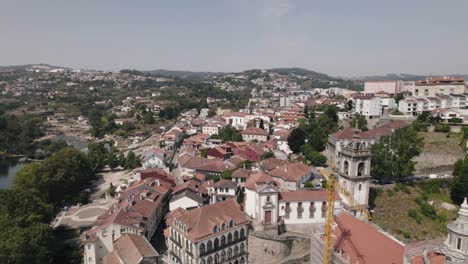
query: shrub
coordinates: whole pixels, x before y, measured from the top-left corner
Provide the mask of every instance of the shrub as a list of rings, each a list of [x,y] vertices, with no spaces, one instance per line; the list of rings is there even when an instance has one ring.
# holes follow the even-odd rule
[[[450,126],[446,124],[438,124],[436,125],[435,126],[434,131],[437,132],[441,132],[446,133],[450,132]]]
[[[462,123],[463,121],[463,119],[454,117],[455,118],[451,118],[449,121],[449,122],[454,123]]]
[[[402,234],[405,239],[410,239],[411,237],[411,233],[410,233],[407,231],[402,231]]]
[[[434,207],[428,203],[427,202],[423,202],[420,206],[422,214],[434,220],[435,219],[437,218],[437,214]]]
[[[422,220],[422,216],[416,209],[412,209],[407,212],[408,216],[414,219],[415,219],[418,224],[422,224],[421,223],[423,219]]]

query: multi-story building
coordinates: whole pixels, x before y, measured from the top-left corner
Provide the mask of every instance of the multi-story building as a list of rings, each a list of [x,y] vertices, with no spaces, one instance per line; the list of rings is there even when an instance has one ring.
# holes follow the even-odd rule
[[[287,163],[273,170],[269,171],[269,175],[273,177],[279,184],[280,190],[285,190],[294,191],[303,186],[304,183],[315,177],[313,173],[318,174],[314,167],[306,165],[307,164],[297,162],[299,163]]]
[[[375,94],[379,92],[384,92],[393,95],[400,93],[402,84],[402,82],[398,80],[390,80],[386,81],[371,81],[365,82],[364,87],[364,93],[367,94]]]
[[[222,127],[220,124],[210,123],[212,124],[207,124],[203,126],[202,127],[202,133],[207,134],[211,136],[212,135],[218,135],[219,132]]]
[[[456,94],[442,95],[426,97],[409,97],[404,99],[399,102],[398,109],[401,112],[407,115],[413,115],[415,116],[424,112],[433,111],[437,109],[461,109],[465,108],[468,104],[468,94],[464,93],[465,94]]]
[[[465,93],[465,82],[463,78],[445,77],[440,78],[436,77],[429,77],[425,79],[427,80],[416,81],[414,85],[410,91],[414,97],[430,97],[439,95],[460,94]]]
[[[353,97],[354,104],[353,102],[353,112],[364,116],[369,119],[376,118],[380,117],[382,114],[382,108],[381,104],[382,98],[374,96],[362,95],[357,95]]]
[[[134,184],[119,196],[120,202],[98,218],[98,225],[86,233],[86,239],[84,242],[84,259],[86,264],[102,264],[104,257],[114,250],[114,242],[125,234],[133,234],[143,236],[150,241],[160,222],[168,211],[169,196],[171,191],[160,185],[158,180],[153,180],[147,179]]]
[[[255,127],[248,127],[243,131],[241,132],[242,136],[242,139],[245,141],[250,141],[265,142],[269,139],[268,138],[269,133],[263,129]]]
[[[187,211],[182,209],[175,210],[168,215],[167,220],[167,240],[168,252],[170,263],[193,264],[236,263],[248,263],[248,235],[250,222],[245,214],[240,208],[239,204],[233,199],[225,201]]]

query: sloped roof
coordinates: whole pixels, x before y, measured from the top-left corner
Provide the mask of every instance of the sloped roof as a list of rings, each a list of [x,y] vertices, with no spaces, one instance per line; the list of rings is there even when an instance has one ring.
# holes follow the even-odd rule
[[[349,259],[351,263],[380,263],[403,264],[404,260],[405,248],[403,244],[383,232],[373,225],[357,219],[346,212],[342,212],[334,218],[337,226],[334,230],[334,251],[340,252],[345,259]]]
[[[232,173],[231,177],[234,178],[248,178],[250,174],[254,173],[252,171],[247,169],[240,168],[236,170]]]
[[[174,228],[179,229],[178,227],[174,225],[174,218],[187,228],[187,237],[193,242],[194,242],[213,235],[213,228],[216,226],[220,228],[223,223],[229,225],[230,220],[233,220],[235,228],[241,225],[248,224],[249,220],[243,211],[241,211],[239,204],[233,199],[228,199],[228,200],[190,210],[191,211],[179,210],[175,214],[170,214],[166,223]]]
[[[302,178],[305,175],[313,171],[314,167],[306,165],[303,163],[296,162],[298,163],[291,163],[285,164],[275,169],[270,171],[269,174],[273,177],[277,177],[281,178],[286,181],[292,181],[296,182]]]
[[[295,191],[279,192],[280,200],[281,201],[289,202],[296,201],[326,201],[327,199],[327,191],[325,190],[299,190]],[[335,193],[335,200],[340,200],[339,195]]]
[[[241,134],[252,135],[268,136],[268,132],[263,129],[255,127],[249,127],[247,128],[241,132]]]
[[[159,255],[157,252],[145,237],[137,235],[131,234],[124,234],[114,242],[114,250],[106,256],[105,255],[104,262],[106,264],[135,264],[139,263],[144,258],[158,257]]]

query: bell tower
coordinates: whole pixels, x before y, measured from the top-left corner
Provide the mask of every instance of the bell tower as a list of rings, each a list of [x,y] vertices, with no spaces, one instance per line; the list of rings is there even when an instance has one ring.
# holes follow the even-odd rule
[[[350,201],[346,196],[340,193],[340,196],[346,209],[353,211],[353,207],[357,205],[368,207],[369,191],[371,176],[370,177],[371,157],[371,143],[361,140],[356,137],[341,148],[341,150],[338,154],[337,162],[338,176],[338,183],[341,189],[346,191],[348,195],[354,199],[354,201]]]

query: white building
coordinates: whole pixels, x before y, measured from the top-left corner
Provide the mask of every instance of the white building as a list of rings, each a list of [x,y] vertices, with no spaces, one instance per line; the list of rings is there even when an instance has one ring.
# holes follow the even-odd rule
[[[223,179],[221,179],[221,180],[215,183],[214,186],[214,193],[212,197],[211,203],[214,203],[227,200],[228,199],[233,199],[237,198],[237,183],[231,180]]]
[[[187,189],[173,196],[169,204],[169,210],[172,211],[178,208],[181,208],[187,210],[203,206],[203,199],[199,194],[194,191],[190,189]]]
[[[223,115],[223,116],[226,121],[226,124],[230,124],[231,125],[238,130],[243,130],[246,126],[247,122],[246,118],[247,114],[246,113],[238,112],[228,112]]]
[[[203,134],[212,135],[218,135],[219,132],[221,128],[221,125],[216,124],[212,123],[210,124],[209,124],[202,126],[202,132]]]
[[[358,95],[353,97],[354,104],[353,105],[354,107],[353,112],[364,116],[369,119],[376,118],[380,117],[382,114],[382,98],[373,96]]]
[[[268,138],[269,133],[263,129],[255,127],[249,127],[242,131],[241,133],[243,141],[250,141],[265,142],[269,139]]]
[[[169,263],[194,264],[233,263],[243,264],[248,263],[248,243],[249,221],[240,207],[234,199],[230,199],[225,201],[205,206],[187,211],[182,209],[175,210],[169,214],[167,218],[168,232],[167,243],[168,249]]]
[[[293,191],[299,188],[303,187],[304,183],[315,177],[314,173],[318,174],[314,167],[306,165],[303,163],[298,162],[296,163],[288,163],[284,164],[277,168],[269,171],[269,175],[279,183],[280,190],[284,190]]]

